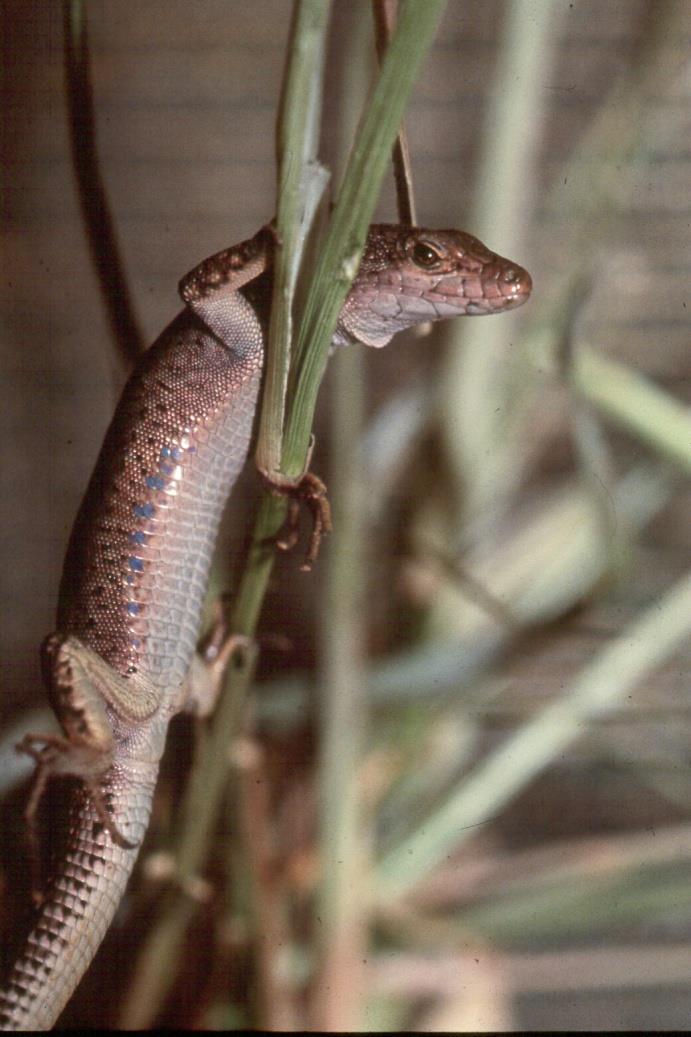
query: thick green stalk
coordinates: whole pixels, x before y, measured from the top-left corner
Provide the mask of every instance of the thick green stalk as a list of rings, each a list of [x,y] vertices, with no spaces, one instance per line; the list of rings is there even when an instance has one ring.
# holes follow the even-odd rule
[[[368,229],[408,98],[422,61],[432,41],[445,0],[403,0],[396,29],[389,46],[372,96],[361,121],[307,299],[294,354],[299,367],[286,428],[282,470],[288,477],[297,478],[303,470],[308,449],[318,389],[324,372],[329,347],[339,313],[355,274]]]
[[[340,350],[334,359],[330,383],[330,478],[336,532],[325,558],[325,579],[319,590],[318,610],[323,619],[318,628],[318,720],[319,748],[317,770],[320,880],[315,903],[315,958],[309,1022],[314,1029],[328,1032],[356,1030],[361,1026],[364,979],[363,959],[367,957],[367,918],[362,888],[367,867],[359,773],[367,721],[367,693],[364,669],[365,523],[364,472],[359,448],[364,420],[365,374],[366,357],[361,349]],[[343,41],[344,71],[337,105],[342,112],[337,169],[342,170],[362,106],[373,65],[371,19],[363,2],[350,22],[349,33]]]
[[[316,210],[328,180],[328,172],[316,161],[327,28],[331,4],[329,0],[301,0],[295,5],[289,40],[289,60],[287,65],[277,126],[278,198],[276,220],[277,241],[274,254],[272,306],[265,381],[256,456],[258,469],[273,476],[280,470],[280,465],[293,324],[292,317],[293,300],[305,243]]]

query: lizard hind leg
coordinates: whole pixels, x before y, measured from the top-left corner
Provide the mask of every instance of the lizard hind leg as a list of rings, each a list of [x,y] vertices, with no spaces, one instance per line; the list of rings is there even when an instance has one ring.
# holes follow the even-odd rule
[[[125,849],[133,849],[136,845],[124,837],[111,818],[99,780],[107,770],[111,761],[110,754],[104,756],[102,750],[84,745],[80,745],[61,735],[47,734],[41,735],[28,733],[16,746],[17,751],[27,754],[37,762],[32,787],[24,811],[31,874],[32,896],[38,906],[43,900],[40,877],[40,843],[37,820],[39,807],[49,782],[53,777],[70,776],[79,778],[92,802],[94,810],[100,822],[116,844]]]
[[[43,672],[52,706],[63,729],[63,734],[27,734],[15,748],[36,760],[34,783],[24,812],[32,873],[34,899],[38,901],[39,845],[37,820],[38,808],[49,781],[54,777],[74,777],[81,781],[99,821],[117,845],[128,850],[135,845],[121,833],[110,815],[102,785],[103,779],[112,765],[114,748],[112,731],[105,704],[114,697],[113,692],[104,695],[104,682],[108,674],[106,665],[75,638],[52,634],[43,643],[41,652]],[[112,681],[123,680],[110,671]]]

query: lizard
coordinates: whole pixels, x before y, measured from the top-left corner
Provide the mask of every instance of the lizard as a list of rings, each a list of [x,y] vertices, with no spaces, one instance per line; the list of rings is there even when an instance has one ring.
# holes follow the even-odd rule
[[[208,663],[196,651],[202,603],[221,512],[248,455],[260,389],[271,297],[274,232],[265,226],[252,238],[205,259],[178,283],[183,309],[142,356],[124,388],[70,536],[59,593],[56,631],[45,639],[41,651],[44,682],[63,735],[28,735],[19,747],[37,759],[35,783],[27,811],[29,816],[50,777],[72,776],[66,846],[50,875],[36,918],[0,998],[0,1024],[7,1030],[50,1029],[92,960],[115,914],[146,832],[157,774],[170,720],[178,711],[210,712]],[[465,232],[376,224],[370,227],[358,271],[339,316],[332,344],[386,345],[396,333],[418,323],[460,316],[499,313],[524,303],[532,288],[530,274]]]

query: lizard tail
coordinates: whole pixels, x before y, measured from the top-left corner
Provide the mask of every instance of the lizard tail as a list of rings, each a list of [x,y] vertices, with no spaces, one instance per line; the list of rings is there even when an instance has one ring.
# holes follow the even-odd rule
[[[115,766],[103,788],[104,798],[127,838],[135,845],[131,848],[117,845],[103,826],[85,788],[76,789],[72,802],[66,848],[49,882],[42,906],[6,985],[0,992],[0,1029],[11,1031],[46,1030],[51,1028],[88,967],[103,939],[122,897],[148,824],[155,777],[135,784],[130,776],[127,782],[121,781]]]

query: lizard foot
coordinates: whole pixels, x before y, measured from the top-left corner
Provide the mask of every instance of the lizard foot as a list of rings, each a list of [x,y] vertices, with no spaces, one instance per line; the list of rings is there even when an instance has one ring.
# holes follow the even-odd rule
[[[27,734],[16,746],[16,750],[32,757],[37,764],[33,785],[24,813],[29,850],[33,899],[39,905],[44,897],[40,891],[40,843],[37,824],[37,814],[39,805],[49,781],[53,776],[72,776],[80,779],[91,801],[98,819],[116,844],[125,849],[134,849],[136,844],[125,838],[112,820],[98,779],[107,767],[102,758],[96,760],[93,751],[87,746],[81,746],[60,735],[50,734],[41,735]]]
[[[224,671],[232,655],[239,651],[247,650],[252,647],[254,643],[252,639],[240,634],[231,633],[229,622],[231,595],[222,593],[213,603],[213,618],[210,630],[202,639],[199,645],[198,651],[204,664],[209,668],[220,672]]]
[[[325,483],[311,471],[306,471],[295,484],[282,483],[263,473],[262,478],[274,493],[287,496],[289,500],[288,513],[283,529],[276,541],[278,548],[284,551],[291,550],[297,542],[299,533],[299,524],[301,503],[306,505],[312,517],[312,526],[305,559],[301,567],[301,571],[310,571],[318,556],[322,538],[332,531],[331,509]]]
[[[198,717],[205,717],[210,715],[214,709],[222,688],[226,671],[233,655],[237,653],[250,651],[256,644],[250,637],[235,633],[231,633],[229,619],[229,595],[223,593],[213,603],[214,614],[210,629],[200,641],[197,651],[192,659],[188,676],[181,689],[181,709]]]

